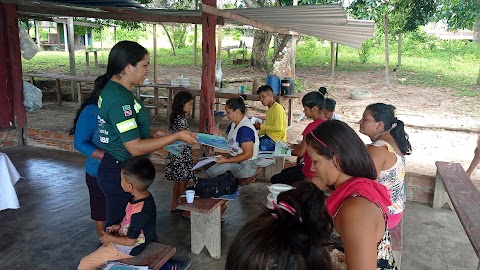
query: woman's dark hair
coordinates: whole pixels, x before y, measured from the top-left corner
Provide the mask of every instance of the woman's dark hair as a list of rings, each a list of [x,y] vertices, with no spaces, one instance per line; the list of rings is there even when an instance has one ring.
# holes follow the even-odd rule
[[[404,129],[404,123],[395,116],[396,107],[392,105],[388,104],[380,103],[376,103],[367,105],[366,110],[370,111],[372,115],[376,122],[382,121],[384,124],[384,130],[389,131],[399,148],[401,152],[405,155],[411,154],[412,150],[408,135]]]
[[[111,78],[113,76],[121,73],[128,64],[134,66],[145,57],[146,54],[148,54],[148,50],[136,42],[130,41],[120,41],[111,48],[108,59],[107,70],[105,74],[97,77],[94,83],[94,88],[92,93],[89,98],[85,101],[77,111],[73,127],[70,131],[70,134],[74,134],[76,129],[76,123],[81,112],[86,106],[92,104],[96,104],[102,90],[106,84]]]
[[[70,135],[74,135],[76,130],[76,125],[80,115],[84,108],[89,105],[97,105],[99,96],[100,96],[102,89],[100,88],[95,88],[92,92],[85,100],[77,111],[75,117],[73,121],[73,126],[70,130],[69,133]],[[97,121],[97,119],[91,119],[91,121]],[[99,79],[97,78],[95,82]]]
[[[247,96],[243,94],[236,98],[231,98],[226,101],[226,107],[227,107],[234,111],[238,109],[239,110],[240,110],[242,114],[244,114],[246,113],[246,109],[245,102],[244,102],[247,98]]]
[[[169,127],[170,131],[172,129],[175,122],[175,120],[178,116],[183,117],[185,116],[184,108],[185,104],[192,100],[193,100],[193,98],[192,94],[186,91],[182,91],[177,93],[174,97],[174,99],[172,105],[172,112],[169,117]]]
[[[312,108],[315,106],[319,108],[320,110],[324,108],[325,103],[325,99],[323,95],[319,92],[313,91],[315,92],[310,92],[303,96],[302,101],[302,105],[311,109]]]
[[[332,120],[324,122],[313,130],[313,137],[311,133],[307,134],[306,139],[307,145],[315,149],[316,153],[330,160],[335,157],[335,165],[337,169],[346,174],[353,177],[362,177],[374,180],[377,178],[376,168],[370,155],[367,150],[366,146],[353,129],[344,122],[336,120]]]
[[[333,227],[333,221],[326,210],[325,201],[326,196],[320,189],[310,182],[305,181],[295,189],[280,193],[277,199],[278,204],[284,203],[292,207],[295,212],[289,212],[280,207],[270,210],[264,208],[264,212],[246,224],[238,233],[230,246],[226,261],[225,269],[234,270],[242,270],[246,269],[253,270],[284,270],[331,269],[331,264],[328,247]]]
[[[319,92],[325,97],[329,94],[328,93],[326,87],[322,86],[321,86],[318,91]]]
[[[107,68],[107,72],[103,75],[98,77],[95,81],[95,88],[100,88],[102,89],[111,78],[112,76],[120,74],[129,63],[133,66],[136,66],[138,62],[142,60],[148,52],[148,50],[136,42],[130,41],[121,41],[113,46],[109,54]]]
[[[147,157],[143,156],[133,157],[128,159],[123,162],[121,168],[123,171],[124,176],[135,182],[135,187],[141,191],[147,190],[150,185],[154,182],[155,176],[155,168],[151,160]]]

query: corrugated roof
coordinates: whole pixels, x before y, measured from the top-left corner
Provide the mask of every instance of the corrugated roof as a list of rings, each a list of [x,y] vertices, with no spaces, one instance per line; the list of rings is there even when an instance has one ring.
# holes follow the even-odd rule
[[[261,23],[279,28],[317,37],[356,48],[360,47],[365,40],[374,36],[374,21],[362,21],[348,20],[344,10],[341,5],[315,5],[272,7],[241,9],[231,9],[225,10]],[[132,0],[102,0],[98,1],[66,0],[31,1],[21,0],[0,0],[0,2],[4,2],[16,4],[19,14],[30,15],[57,16],[67,16],[116,19],[128,21],[159,22],[174,22],[201,23],[202,11],[188,10],[147,9]],[[225,18],[226,23],[237,23]],[[216,23],[223,23],[221,17]]]
[[[315,36],[327,40],[353,47],[358,49],[365,41],[365,40],[374,36],[374,22],[370,21],[348,20],[344,10],[340,5],[309,5],[305,6],[270,7],[249,9],[230,9],[228,11],[253,20],[277,27],[286,29],[306,35]],[[232,19],[225,22],[235,23]]]

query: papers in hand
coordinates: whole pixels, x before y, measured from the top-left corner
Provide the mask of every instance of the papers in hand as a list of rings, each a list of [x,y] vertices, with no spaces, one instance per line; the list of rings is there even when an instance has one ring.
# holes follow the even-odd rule
[[[291,156],[291,150],[287,144],[285,142],[278,140],[275,145],[274,156]]]
[[[217,157],[221,157],[219,156],[213,156],[211,157],[207,157],[199,161],[192,169],[192,171],[193,171],[199,168],[212,162],[215,162],[217,158]]]
[[[197,139],[200,144],[206,145],[217,148],[229,151],[231,150],[231,148],[226,138],[220,136],[207,134],[201,133],[196,133],[197,135]]]
[[[188,144],[182,141],[176,141],[164,147],[164,149],[177,156],[181,156],[181,154],[185,146]]]
[[[251,123],[253,124],[257,123],[261,123],[263,122],[262,119],[258,118],[254,116],[253,115],[250,119]]]

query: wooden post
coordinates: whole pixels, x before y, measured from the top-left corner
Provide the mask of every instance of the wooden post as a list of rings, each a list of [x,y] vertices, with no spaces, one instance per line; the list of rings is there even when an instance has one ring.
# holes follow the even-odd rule
[[[39,30],[39,23],[38,21],[34,21],[35,29],[36,42],[38,47],[39,47],[40,50],[41,47],[40,35]]]
[[[157,25],[155,22],[153,25],[153,47],[154,51],[153,64],[154,82],[156,85],[157,81],[157,32]],[[159,105],[158,92],[158,88],[154,86],[154,102],[155,106],[154,111],[155,117],[159,115]],[[167,120],[169,116],[170,115],[167,115]]]
[[[402,48],[402,44],[403,34],[401,33],[399,33],[398,38],[398,48],[397,55],[398,59],[396,72],[399,72],[401,69],[401,60]]]
[[[64,37],[64,43],[65,49],[64,47],[65,52],[69,52],[68,47],[69,43],[70,43],[67,37],[68,36],[67,31],[67,24],[63,23]],[[60,42],[59,43],[60,45]]]
[[[331,59],[330,63],[331,69],[331,76],[334,77],[335,61],[335,44],[332,40],[331,43],[331,56],[330,54]]]
[[[297,35],[292,35],[292,41],[291,39],[292,44],[291,49],[292,50],[291,55],[291,67],[292,79],[295,80],[296,60],[296,51]],[[293,6],[298,6],[298,0],[293,0]]]
[[[216,16],[202,12],[202,73],[201,86],[200,109],[200,116],[199,131],[205,133],[209,133],[211,129],[215,124],[213,112],[214,98],[215,68],[215,55],[216,51],[215,44],[215,33],[217,18]],[[202,4],[216,7],[216,0],[204,0]]]
[[[23,145],[23,129],[27,121],[25,108],[23,102],[23,85],[22,78],[20,46],[18,23],[18,19],[16,9],[16,5],[12,4],[0,3],[0,32],[5,34],[0,36],[0,55],[2,55],[0,62],[0,69],[7,72],[1,72],[0,77],[0,108],[0,128],[9,128],[15,125],[19,139],[18,145]]]
[[[386,11],[385,14],[384,18],[385,18],[384,28],[385,38],[385,81],[387,88],[389,85],[389,55],[388,36],[388,11]]]
[[[197,29],[198,27],[196,23],[194,26],[194,66],[197,66],[197,39],[198,33]],[[198,10],[198,0],[195,0],[195,10]]]
[[[74,32],[73,17],[68,17],[67,19],[68,29],[67,34],[68,32],[68,46],[70,65],[70,75],[72,76],[76,76],[75,58],[74,45]],[[71,92],[72,100],[75,101],[81,101],[81,92],[78,96],[77,93],[77,85],[76,81],[71,81]],[[67,40],[66,38],[65,36],[65,40]]]

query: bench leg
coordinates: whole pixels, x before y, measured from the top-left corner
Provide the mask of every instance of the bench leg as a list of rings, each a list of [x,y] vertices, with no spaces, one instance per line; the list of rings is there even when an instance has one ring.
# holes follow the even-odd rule
[[[97,51],[95,51],[94,54],[95,68],[98,69],[98,58]]]
[[[440,174],[438,170],[437,170],[435,182],[434,194],[433,203],[433,207],[434,209],[438,209],[440,208],[447,202],[448,196],[446,193],[446,190],[442,179]]]
[[[89,53],[87,52],[85,52],[86,56],[86,73],[88,76],[90,71],[89,62]]]
[[[191,251],[195,254],[199,254],[205,246],[209,252],[212,258],[217,259],[221,257],[221,207],[218,207],[210,213],[206,214],[191,212]]]
[[[56,91],[57,101],[58,105],[61,105],[62,100],[61,85],[60,80],[58,79],[56,79]]]
[[[274,175],[279,173],[284,169],[285,157],[276,157],[275,160],[275,164],[270,165],[265,168],[265,180],[270,181],[270,178]]]

